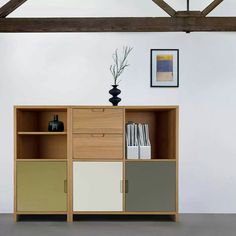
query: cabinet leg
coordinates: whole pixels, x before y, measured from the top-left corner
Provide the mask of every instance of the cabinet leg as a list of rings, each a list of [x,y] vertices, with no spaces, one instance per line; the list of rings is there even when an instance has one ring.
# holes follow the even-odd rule
[[[174,215],[173,216],[173,221],[178,222],[179,222],[179,214],[178,213]]]
[[[17,222],[18,220],[18,216],[15,212],[13,215],[14,222]]]
[[[73,214],[69,213],[67,215],[67,222],[73,222]]]

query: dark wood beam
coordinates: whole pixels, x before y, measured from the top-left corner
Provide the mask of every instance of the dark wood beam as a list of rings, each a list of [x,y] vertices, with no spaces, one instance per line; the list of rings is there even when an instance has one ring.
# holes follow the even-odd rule
[[[205,16],[206,16],[216,8],[219,4],[223,2],[223,0],[215,0],[210,4],[202,11],[202,15]]]
[[[14,33],[19,32],[188,32],[199,31],[197,32],[206,31],[236,31],[236,17],[162,17],[134,18],[130,17],[126,18],[120,18],[4,18],[0,19],[0,32],[10,32]]]
[[[162,0],[151,0],[155,3],[169,15],[173,17],[176,13],[176,11],[169,5],[164,1]]]
[[[7,16],[15,10],[20,6],[28,0],[11,0],[8,2],[0,8],[0,18],[3,18]]]

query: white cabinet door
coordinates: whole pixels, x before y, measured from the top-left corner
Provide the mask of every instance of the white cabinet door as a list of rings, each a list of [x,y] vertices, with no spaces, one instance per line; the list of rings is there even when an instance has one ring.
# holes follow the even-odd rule
[[[122,178],[122,162],[78,162],[73,162],[73,210],[76,211],[122,211],[122,199],[121,186],[120,186]]]

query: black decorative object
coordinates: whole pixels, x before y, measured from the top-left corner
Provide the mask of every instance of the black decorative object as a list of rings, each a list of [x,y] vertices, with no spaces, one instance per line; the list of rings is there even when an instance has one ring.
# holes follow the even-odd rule
[[[113,88],[108,92],[113,96],[113,97],[108,100],[114,105],[112,106],[118,106],[118,104],[121,100],[122,99],[117,96],[121,93],[121,90],[117,88],[119,86],[117,85],[112,85]]]
[[[49,122],[48,127],[48,131],[51,132],[63,132],[64,130],[64,126],[63,122],[58,120],[58,115],[54,115],[54,116],[53,120]]]

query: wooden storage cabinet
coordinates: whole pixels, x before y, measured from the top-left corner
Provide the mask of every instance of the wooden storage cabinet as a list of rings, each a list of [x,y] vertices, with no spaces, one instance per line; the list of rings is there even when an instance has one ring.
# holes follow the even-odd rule
[[[60,214],[67,215],[67,220],[72,222],[75,215],[89,214],[152,215],[166,215],[173,216],[177,221],[178,213],[178,106],[125,106],[121,107],[99,106],[50,106],[46,107],[38,106],[17,106],[15,110],[15,160],[14,165],[15,171],[14,206],[15,218],[27,214]],[[130,121],[137,123],[145,123],[149,125],[151,148],[151,159],[126,160],[125,124]],[[65,128],[64,132],[53,133],[47,131],[47,125],[55,114],[59,114],[59,119],[63,121]]]
[[[122,179],[122,162],[78,162],[73,162],[73,210],[76,212],[98,212],[121,211],[123,210],[122,205],[123,204],[122,197],[121,181]]]
[[[151,212],[176,212],[176,162],[169,162],[163,161],[165,162],[129,162],[125,164],[126,181],[127,185],[126,187],[127,191],[126,196],[126,211]]]
[[[67,211],[67,191],[66,187],[67,175],[67,167],[66,162],[49,162],[30,161],[26,162],[17,162],[16,167],[16,178],[17,212],[56,212]]]

